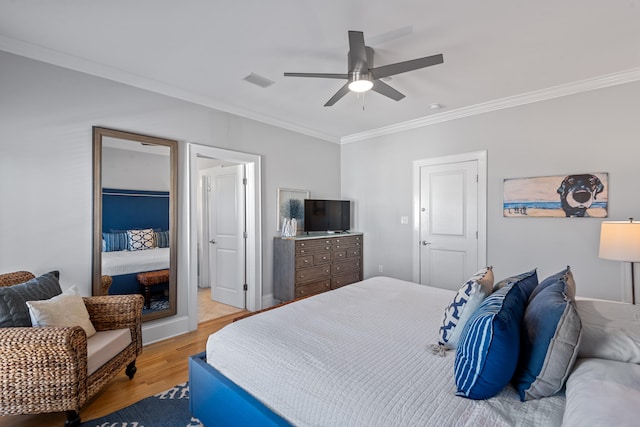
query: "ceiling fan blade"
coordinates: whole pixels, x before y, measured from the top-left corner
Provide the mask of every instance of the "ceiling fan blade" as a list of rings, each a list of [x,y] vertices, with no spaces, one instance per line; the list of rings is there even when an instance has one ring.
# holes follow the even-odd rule
[[[373,84],[372,90],[390,98],[396,101],[403,99],[405,95],[383,82],[379,80],[375,80]]]
[[[348,83],[347,83],[341,87],[333,96],[332,98],[327,101],[323,106],[328,107],[334,105],[334,104],[348,93],[350,92],[349,88],[348,87]]]
[[[426,67],[443,63],[444,62],[442,53],[440,54],[431,56],[382,66],[374,68],[370,70],[374,78],[378,79]]]
[[[291,73],[285,72],[283,76],[292,77],[302,77],[321,78],[344,79],[348,79],[349,76],[346,74],[323,73]]]
[[[348,72],[356,71],[368,71],[369,67],[363,32],[355,31],[348,31],[349,41],[349,51],[348,55],[349,65]]]

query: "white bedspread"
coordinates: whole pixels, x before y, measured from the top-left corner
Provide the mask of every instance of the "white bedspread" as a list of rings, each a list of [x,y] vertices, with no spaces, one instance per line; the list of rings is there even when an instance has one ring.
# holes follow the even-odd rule
[[[564,395],[524,403],[520,401],[514,389],[509,386],[496,397],[485,401],[475,401],[455,396],[455,385],[453,376],[454,352],[448,352],[445,358],[430,353],[429,346],[437,341],[437,333],[444,309],[455,292],[384,277],[376,277],[250,317],[231,324],[209,337],[207,345],[207,362],[295,426],[509,426],[552,426],[561,424],[564,406]]]
[[[125,274],[166,269],[169,269],[169,254],[170,248],[153,248],[153,249],[133,251],[124,251],[102,252],[102,274],[105,275],[115,276]]]

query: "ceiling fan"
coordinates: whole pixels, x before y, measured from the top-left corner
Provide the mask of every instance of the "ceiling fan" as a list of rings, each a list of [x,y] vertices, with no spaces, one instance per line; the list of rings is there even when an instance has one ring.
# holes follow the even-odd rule
[[[365,45],[363,32],[357,31],[349,31],[348,74],[320,73],[291,73],[285,72],[283,76],[292,77],[304,77],[342,79],[349,80],[327,102],[324,106],[332,106],[350,91],[361,92],[372,90],[397,101],[406,96],[379,79],[426,67],[443,63],[443,55],[439,54],[373,68],[373,49]]]

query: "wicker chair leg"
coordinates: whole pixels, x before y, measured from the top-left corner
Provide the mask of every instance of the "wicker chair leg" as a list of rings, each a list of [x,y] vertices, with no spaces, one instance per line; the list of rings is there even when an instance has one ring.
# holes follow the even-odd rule
[[[128,376],[130,380],[133,379],[134,376],[137,371],[137,369],[135,365],[135,359],[134,361],[127,365],[125,372],[127,376]]]
[[[74,411],[67,411],[67,418],[65,422],[65,427],[79,427],[81,422],[80,415],[78,412]]]

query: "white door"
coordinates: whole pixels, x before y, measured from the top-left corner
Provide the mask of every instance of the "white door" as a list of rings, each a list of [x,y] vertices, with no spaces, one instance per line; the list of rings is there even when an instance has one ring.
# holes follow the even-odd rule
[[[209,277],[211,289],[211,298],[219,302],[241,308],[245,308],[245,238],[245,198],[243,181],[244,175],[244,164],[207,169],[204,173],[209,181],[207,202],[209,239]]]
[[[421,166],[419,170],[420,189],[419,213],[420,283],[453,290],[458,290],[464,281],[480,268],[478,257],[478,165],[476,160],[469,161]]]

